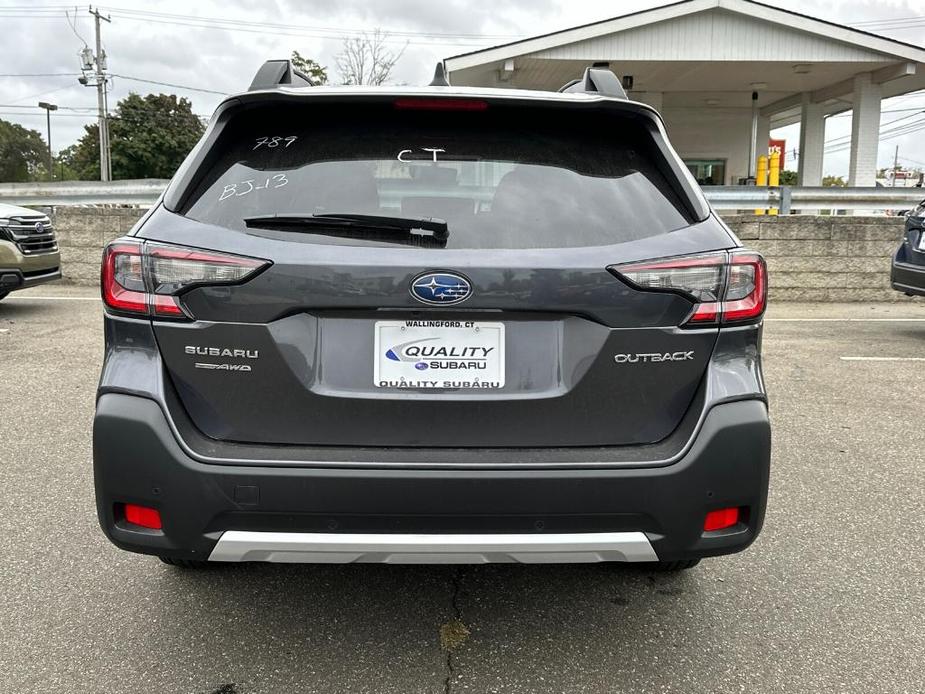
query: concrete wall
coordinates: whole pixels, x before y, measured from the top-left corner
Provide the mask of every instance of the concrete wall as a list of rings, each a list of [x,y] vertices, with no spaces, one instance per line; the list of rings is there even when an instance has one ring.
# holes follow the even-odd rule
[[[771,299],[779,301],[895,301],[904,298],[889,287],[890,260],[901,239],[903,224],[901,219],[888,217],[816,216],[756,217],[752,215],[725,215],[725,219],[746,245],[763,253],[769,263]],[[59,207],[53,213],[58,236],[65,282],[90,285],[98,283],[101,249],[108,241],[126,233],[144,212],[138,208],[100,207],[91,208]]]
[[[768,261],[771,299],[778,301],[898,301],[906,297],[890,288],[889,279],[891,259],[899,245],[903,231],[903,219],[894,217],[819,216],[808,215],[757,217],[751,215],[731,216],[723,217],[746,246],[761,252]]]
[[[51,215],[57,236],[61,255],[63,280],[74,284],[93,285],[98,284],[99,278],[102,249],[109,241],[127,233],[146,210],[136,207],[55,207]]]

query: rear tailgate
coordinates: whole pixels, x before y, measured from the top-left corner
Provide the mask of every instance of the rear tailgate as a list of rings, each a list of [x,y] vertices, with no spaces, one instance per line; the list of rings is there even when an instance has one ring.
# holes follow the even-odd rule
[[[243,285],[193,288],[180,299],[194,321],[155,321],[155,330],[167,372],[193,422],[206,436],[225,441],[297,445],[471,447],[610,446],[654,443],[671,434],[686,413],[703,378],[717,336],[717,328],[683,329],[693,303],[681,294],[639,291],[606,270],[612,264],[727,248],[733,241],[714,220],[696,221],[666,160],[653,122],[599,112],[576,114],[488,104],[476,112],[405,112],[388,103],[363,110],[274,111],[273,130],[252,111],[245,111],[214,144],[218,152],[177,215],[162,209],[141,230],[146,238],[266,259],[273,265]],[[447,220],[451,236],[445,247],[415,239],[403,242],[283,229],[248,229],[241,220],[254,215],[318,212],[438,216]],[[436,306],[413,287],[456,277],[469,295]],[[530,123],[538,114],[555,120]]]

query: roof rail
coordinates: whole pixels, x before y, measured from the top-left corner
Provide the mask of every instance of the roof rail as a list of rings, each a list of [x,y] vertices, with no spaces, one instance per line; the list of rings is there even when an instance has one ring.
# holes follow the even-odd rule
[[[557,91],[567,93],[597,93],[616,98],[626,99],[627,95],[619,79],[609,68],[609,63],[595,63],[586,69],[582,78],[570,81]]]
[[[272,89],[282,86],[302,87],[314,86],[308,77],[294,68],[290,60],[268,60],[259,68],[248,90],[249,91]]]

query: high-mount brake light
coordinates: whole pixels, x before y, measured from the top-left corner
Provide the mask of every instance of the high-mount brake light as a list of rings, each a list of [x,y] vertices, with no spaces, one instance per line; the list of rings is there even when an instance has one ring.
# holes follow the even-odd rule
[[[481,100],[453,98],[433,98],[404,97],[394,100],[394,108],[402,110],[460,111],[484,111],[488,109],[488,103]]]
[[[765,261],[759,254],[747,251],[732,251],[613,266],[607,269],[642,290],[669,292],[682,295],[695,303],[694,307],[685,324],[690,327],[737,324],[755,321],[763,315],[767,298],[767,271]]]
[[[101,276],[102,298],[108,307],[118,312],[170,318],[188,318],[179,300],[179,294],[196,286],[230,284],[242,281],[268,265],[267,261],[214,252],[155,243],[146,243],[131,239],[113,241],[104,251]]]

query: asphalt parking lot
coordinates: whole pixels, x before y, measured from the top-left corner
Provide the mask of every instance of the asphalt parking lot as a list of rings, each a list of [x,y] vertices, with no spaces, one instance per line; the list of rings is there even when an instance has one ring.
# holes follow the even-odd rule
[[[773,305],[765,334],[765,367],[772,404],[774,447],[770,505],[763,534],[750,551],[709,561],[677,577],[611,565],[446,567],[237,565],[190,573],[114,549],[98,530],[93,500],[90,431],[102,347],[101,308],[94,291],[51,286],[11,296],[0,304],[0,558],[0,692],[183,692],[237,694],[260,692],[814,692],[925,692],[925,606],[923,531],[925,520],[925,302],[916,299],[894,305]]]

